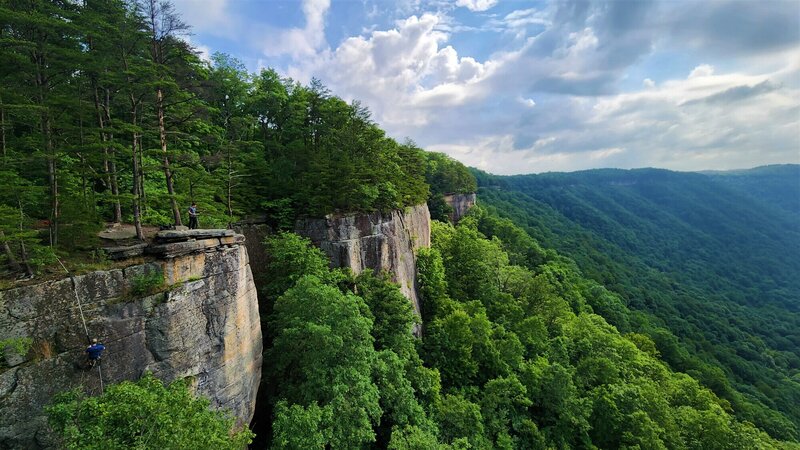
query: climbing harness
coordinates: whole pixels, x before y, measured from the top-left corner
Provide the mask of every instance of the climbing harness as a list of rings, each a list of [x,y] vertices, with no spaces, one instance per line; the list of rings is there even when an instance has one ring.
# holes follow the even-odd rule
[[[65,266],[57,255],[56,258],[61,266],[70,278],[72,286],[72,290],[78,307],[87,342],[91,343],[91,340],[80,300],[77,289],[77,283],[74,276]],[[100,381],[101,395],[104,391],[104,385],[102,375],[100,359],[96,360],[98,361],[90,366],[90,370],[96,365],[98,369],[99,381]]]

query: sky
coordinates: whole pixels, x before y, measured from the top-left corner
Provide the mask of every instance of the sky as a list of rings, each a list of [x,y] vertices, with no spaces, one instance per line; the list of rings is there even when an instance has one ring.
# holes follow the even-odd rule
[[[315,77],[343,100],[359,100],[388,135],[402,142],[408,137],[425,150],[443,152],[467,164],[496,174],[536,173],[610,167],[624,168],[657,167],[683,171],[748,168],[767,164],[800,163],[800,0],[662,1],[346,0],[172,0],[193,32],[188,38],[204,57],[219,51],[238,58],[253,73],[267,67],[305,84]]]

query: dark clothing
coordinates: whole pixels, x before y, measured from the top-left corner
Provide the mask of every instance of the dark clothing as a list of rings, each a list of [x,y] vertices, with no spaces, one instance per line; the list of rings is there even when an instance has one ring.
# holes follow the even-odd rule
[[[189,227],[190,229],[194,229],[198,228],[197,209],[195,206],[191,206],[188,211],[190,220],[189,221]]]
[[[87,352],[89,360],[96,360],[100,359],[105,348],[102,344],[98,343],[90,346],[86,349],[86,354]]]

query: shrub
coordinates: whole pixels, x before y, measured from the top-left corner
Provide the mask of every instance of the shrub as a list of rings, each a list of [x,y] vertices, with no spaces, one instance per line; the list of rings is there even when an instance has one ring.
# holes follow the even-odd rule
[[[7,350],[8,349],[23,357],[27,354],[30,349],[33,342],[32,338],[28,337],[21,337],[17,338],[11,338],[0,340],[0,359],[6,360]]]
[[[130,294],[135,297],[150,295],[160,291],[164,286],[164,275],[159,271],[152,271],[150,272],[134,276],[131,281],[130,290]]]

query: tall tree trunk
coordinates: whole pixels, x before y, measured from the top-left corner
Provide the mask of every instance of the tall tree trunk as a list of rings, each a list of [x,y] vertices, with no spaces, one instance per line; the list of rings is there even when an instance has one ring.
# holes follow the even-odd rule
[[[2,98],[0,98],[0,146],[2,149],[3,164],[5,164],[7,160],[6,130],[5,113],[4,103],[2,102]]]
[[[110,94],[107,88],[105,90],[104,103],[101,103],[97,85],[95,80],[93,80],[94,101],[101,141],[103,144],[103,171],[106,184],[110,187],[113,198],[112,202],[114,209],[113,223],[122,223],[121,208],[121,203],[119,197],[119,191],[116,172],[115,157],[115,151],[109,143],[113,143],[113,134],[106,132],[106,125],[110,123]]]
[[[105,132],[104,114],[103,114],[98,91],[97,83],[95,79],[92,80],[93,88],[93,93],[94,105],[97,117],[100,138],[103,145],[103,163],[102,163],[104,179],[106,185],[110,186],[110,174],[108,158],[108,146],[106,145],[107,139]]]
[[[227,211],[229,218],[228,227],[231,227],[233,222],[232,200],[233,180],[234,174],[232,162],[231,147],[232,143],[229,143],[228,148],[228,162],[228,167],[227,200]]]
[[[25,268],[26,274],[32,277],[34,273],[32,268],[30,265],[25,244],[24,239],[21,238],[19,242],[20,246],[20,254],[22,262]],[[19,230],[22,234],[24,231],[23,224],[24,226],[24,215],[22,207],[22,202],[18,197],[17,201],[20,214]]]
[[[55,149],[52,137],[52,127],[50,115],[46,103],[47,93],[49,90],[49,80],[45,73],[47,62],[43,53],[37,51],[33,53],[33,58],[36,65],[36,77],[35,81],[38,89],[38,102],[41,109],[41,128],[43,144],[45,151],[47,161],[48,179],[50,187],[51,205],[49,231],[50,229],[50,246],[56,246],[58,242],[59,215],[60,210],[59,199],[57,166]]]
[[[133,185],[132,187],[133,201],[132,207],[133,211],[134,224],[137,238],[142,242],[144,239],[141,221],[141,217],[139,205],[140,197],[140,192],[137,180],[141,170],[138,163],[137,154],[137,147],[139,140],[138,132],[135,129],[137,121],[137,103],[134,95],[130,93],[131,111],[131,123],[134,129],[132,133],[132,152],[131,157],[133,173]]]
[[[163,92],[161,88],[157,88],[157,111],[159,131],[160,142],[163,160],[163,170],[165,175],[167,190],[169,195],[174,217],[174,224],[177,226],[182,225],[180,210],[175,195],[172,173],[170,167],[170,163],[168,155],[166,133],[163,102]]]
[[[87,197],[87,172],[88,168],[86,160],[81,151],[78,155],[81,163],[80,168],[81,186],[81,190],[84,206],[88,212],[90,208],[89,201]],[[82,93],[83,83],[79,82],[78,85],[78,109],[79,131],[79,142],[82,149],[85,145],[85,137],[83,111],[83,91]],[[96,209],[96,205],[92,202],[92,209]]]
[[[121,223],[122,219],[121,204],[119,194],[119,187],[116,166],[116,150],[113,145],[109,147],[109,165],[111,176],[111,190],[114,197],[114,223]],[[105,123],[110,124],[111,120],[110,113],[110,91],[107,87],[105,90],[105,102],[104,106],[105,118]],[[113,133],[107,133],[108,141],[113,144],[114,140]]]
[[[3,240],[3,250],[6,255],[9,266],[13,272],[20,272],[22,269],[8,243],[5,239],[5,233],[0,229],[0,240]]]
[[[145,167],[144,162],[144,148],[142,142],[142,137],[140,134],[138,137],[138,144],[139,172],[139,176],[136,181],[139,183],[140,203],[140,213],[145,214],[148,208],[147,197],[145,189],[145,178],[144,171]]]
[[[51,204],[50,221],[50,245],[55,247],[58,243],[58,234],[60,210],[59,197],[58,172],[55,150],[52,139],[52,131],[49,112],[44,111],[42,121],[42,130],[47,156],[48,176],[50,187]]]

